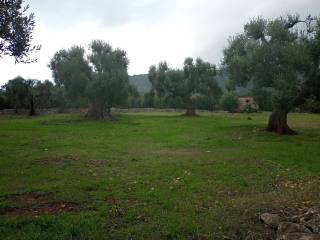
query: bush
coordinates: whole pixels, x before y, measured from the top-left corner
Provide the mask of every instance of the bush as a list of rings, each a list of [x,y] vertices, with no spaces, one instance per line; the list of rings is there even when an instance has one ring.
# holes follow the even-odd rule
[[[6,97],[5,98],[5,94],[4,92],[0,90],[0,109],[4,109],[8,107],[8,103]]]
[[[320,101],[318,101],[315,99],[308,99],[302,108],[303,111],[314,113],[320,113]]]
[[[229,91],[224,93],[221,99],[221,106],[223,110],[230,112],[234,112],[239,108],[239,104],[238,97],[236,93],[232,91]]]
[[[148,108],[154,108],[155,106],[155,95],[153,91],[151,91],[146,93],[145,92],[143,99],[143,107]]]
[[[242,110],[239,112],[243,113],[248,113],[246,114],[252,113],[256,113],[257,111],[258,110],[254,108],[249,104],[245,106],[241,109]]]
[[[260,88],[258,89],[254,89],[252,92],[253,97],[255,101],[258,105],[260,110],[263,111],[272,111],[273,108],[272,103],[272,89],[270,88]]]

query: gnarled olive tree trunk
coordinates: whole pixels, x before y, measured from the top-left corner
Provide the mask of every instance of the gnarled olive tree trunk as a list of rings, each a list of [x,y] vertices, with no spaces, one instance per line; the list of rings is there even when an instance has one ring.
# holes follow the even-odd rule
[[[106,106],[105,104],[97,102],[90,102],[89,105],[87,116],[88,118],[96,120],[111,119],[111,108]]]
[[[280,134],[285,134],[292,135],[297,133],[291,129],[288,125],[287,123],[287,119],[288,111],[286,110],[274,110],[269,118],[268,126],[266,131],[273,132]]]
[[[36,114],[35,106],[34,101],[34,99],[32,98],[30,98],[30,107],[29,116],[35,116]]]
[[[186,109],[185,116],[197,116],[195,107],[194,106],[191,99],[189,99],[188,101],[187,99],[186,105]]]

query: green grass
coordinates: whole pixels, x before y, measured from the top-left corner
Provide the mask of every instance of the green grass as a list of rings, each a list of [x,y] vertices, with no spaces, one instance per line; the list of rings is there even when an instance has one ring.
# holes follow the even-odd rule
[[[254,114],[251,121],[247,119],[247,115],[237,114],[203,114],[199,117],[191,118],[182,117],[172,113],[119,114],[113,122],[89,121],[79,115],[51,115],[34,117],[0,116],[0,239],[129,239],[220,239],[224,236],[236,236],[239,240],[251,234],[249,230],[255,228],[256,236],[249,239],[262,239],[264,234],[263,226],[257,221],[259,213],[266,211],[276,211],[285,207],[297,207],[305,204],[314,205],[319,204],[320,150],[320,115],[300,114],[289,114],[289,125],[300,133],[295,136],[281,136],[263,131],[267,118],[267,114]],[[74,209],[68,210],[58,206],[71,203]]]

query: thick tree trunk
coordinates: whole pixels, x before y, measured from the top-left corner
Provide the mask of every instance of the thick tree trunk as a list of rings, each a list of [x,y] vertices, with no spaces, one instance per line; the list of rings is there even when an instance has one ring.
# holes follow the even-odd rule
[[[186,111],[185,116],[197,116],[195,107],[193,105],[191,100],[189,100],[186,105]]]
[[[269,119],[267,130],[267,131],[272,132],[274,132],[280,134],[285,134],[292,135],[297,133],[294,131],[288,126],[287,121],[287,117],[288,111],[284,110],[274,110],[271,115]]]
[[[196,116],[196,112],[194,108],[187,108],[186,111],[185,115],[188,116]]]
[[[96,120],[111,119],[111,109],[105,106],[105,104],[101,104],[94,102],[96,103],[90,103],[89,106],[88,111],[88,115],[87,113],[88,118]]]
[[[30,107],[29,116],[35,116],[36,114],[34,102],[34,100],[32,97],[30,100]]]

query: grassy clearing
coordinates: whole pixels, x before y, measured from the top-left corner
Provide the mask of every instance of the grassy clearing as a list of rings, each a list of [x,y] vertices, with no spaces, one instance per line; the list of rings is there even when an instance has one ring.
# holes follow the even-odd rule
[[[200,117],[186,118],[170,113],[119,114],[113,122],[91,122],[78,115],[55,115],[39,116],[35,118],[0,116],[0,239],[203,239],[220,239],[224,236],[234,236],[240,239],[250,235],[252,239],[263,239],[268,234],[258,221],[259,213],[265,211],[277,211],[319,204],[320,196],[320,115],[294,114],[289,115],[290,126],[301,134],[294,136],[280,136],[263,131],[268,114],[251,115],[252,120],[248,120],[246,115],[236,114],[204,114]]]

